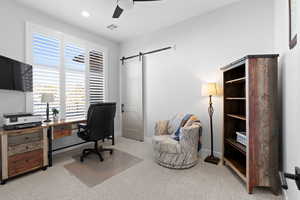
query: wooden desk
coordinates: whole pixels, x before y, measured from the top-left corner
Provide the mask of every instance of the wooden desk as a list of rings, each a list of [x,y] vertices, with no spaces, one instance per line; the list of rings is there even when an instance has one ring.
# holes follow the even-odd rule
[[[52,148],[52,141],[58,139],[70,136],[74,134],[77,134],[78,130],[78,124],[82,123],[86,123],[86,119],[79,119],[75,120],[60,120],[43,124],[43,127],[48,129],[47,133],[48,141],[48,159],[49,167],[53,166],[52,165],[52,162],[53,152],[57,151],[76,146],[89,142],[84,141],[77,143],[65,146],[55,149]],[[114,134],[109,138],[107,138],[112,140],[112,145],[114,145]]]
[[[63,138],[69,136],[78,132],[78,124],[82,123],[86,123],[86,119],[79,119],[77,120],[60,120],[43,124],[43,127],[47,128],[48,146],[48,159],[49,167],[53,166],[52,165],[52,158],[53,152],[68,148],[86,143],[85,141],[83,142],[65,146],[57,149],[53,149],[52,146],[52,141],[58,139]]]

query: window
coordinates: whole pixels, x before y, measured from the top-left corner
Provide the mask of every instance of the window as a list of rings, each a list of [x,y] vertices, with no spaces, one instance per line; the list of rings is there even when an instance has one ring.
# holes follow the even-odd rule
[[[57,108],[60,112],[60,117],[70,119],[82,118],[85,117],[89,104],[103,102],[105,98],[105,83],[104,52],[101,48],[97,48],[86,41],[79,40],[64,34],[57,32],[32,24],[27,24],[27,48],[27,62],[33,63],[33,113],[45,116],[46,105],[41,102],[41,93],[53,93],[55,97],[55,101],[50,103],[50,108]]]
[[[60,53],[60,41],[54,38],[39,34],[33,34],[32,50],[33,58],[33,110],[34,114],[45,115],[46,105],[43,103],[41,103],[41,93],[53,93],[55,97],[55,101],[51,103],[52,107],[60,108],[59,81],[59,75]]]
[[[103,57],[103,53],[99,51],[94,50],[89,52],[89,99],[91,104],[96,103],[103,102],[104,100],[104,74]]]

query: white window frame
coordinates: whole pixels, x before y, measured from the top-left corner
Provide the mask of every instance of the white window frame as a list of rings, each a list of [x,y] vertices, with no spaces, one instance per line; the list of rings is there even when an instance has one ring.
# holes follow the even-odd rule
[[[60,45],[60,54],[61,56],[59,68],[60,76],[59,81],[60,79],[60,118],[65,120],[66,116],[66,109],[65,82],[64,56],[64,51],[66,43],[76,44],[85,49],[86,53],[85,67],[86,77],[85,82],[86,104],[86,113],[90,104],[89,93],[89,61],[88,56],[90,51],[95,50],[103,52],[104,84],[104,101],[107,101],[109,92],[108,89],[108,72],[109,68],[107,66],[108,60],[107,62],[108,56],[108,48],[97,44],[93,42],[81,39],[58,31],[35,24],[31,22],[25,22],[25,39],[26,37],[25,44],[26,51],[25,56],[26,63],[33,65],[33,55],[32,51],[33,37],[33,33],[38,33],[42,34],[46,36],[53,37],[57,39],[61,42]],[[26,93],[26,112],[33,112],[33,93]]]

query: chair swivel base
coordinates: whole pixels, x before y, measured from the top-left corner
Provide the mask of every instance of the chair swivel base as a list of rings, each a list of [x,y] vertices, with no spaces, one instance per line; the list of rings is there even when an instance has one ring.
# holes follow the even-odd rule
[[[82,152],[82,154],[80,158],[80,161],[83,162],[85,157],[89,155],[90,153],[94,153],[97,154],[101,162],[105,161],[104,160],[101,154],[101,152],[109,151],[111,155],[113,153],[113,149],[105,148],[102,147],[102,145],[99,149],[97,143],[95,143],[95,148],[91,149],[93,148],[84,149]]]

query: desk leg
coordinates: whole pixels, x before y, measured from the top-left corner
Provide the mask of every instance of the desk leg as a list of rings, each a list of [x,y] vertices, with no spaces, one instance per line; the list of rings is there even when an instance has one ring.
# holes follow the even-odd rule
[[[112,145],[115,145],[114,130],[114,126],[113,125],[112,138]]]
[[[49,167],[52,167],[52,129],[50,126],[47,131],[48,143],[48,157]]]

